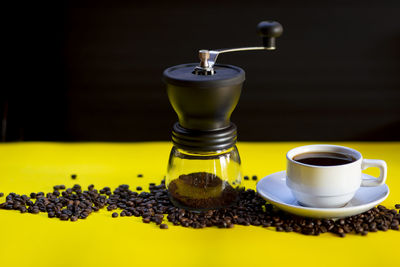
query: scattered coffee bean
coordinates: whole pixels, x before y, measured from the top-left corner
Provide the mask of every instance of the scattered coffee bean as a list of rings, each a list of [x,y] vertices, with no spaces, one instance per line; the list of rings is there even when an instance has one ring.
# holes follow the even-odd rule
[[[142,189],[142,187],[141,186],[137,186],[136,189],[137,191],[141,191]]]
[[[24,206],[20,206],[19,209],[21,213],[23,213],[27,212],[27,208]]]
[[[77,175],[75,174],[71,174],[71,178],[74,179],[78,178],[77,177]]]
[[[398,209],[400,209],[400,204],[395,204],[395,208]]]
[[[235,225],[273,227],[279,232],[294,232],[306,235],[317,235],[330,232],[342,237],[350,233],[365,235],[371,232],[394,230],[399,231],[400,214],[394,209],[389,209],[381,205],[361,214],[337,220],[304,218],[288,214],[276,209],[272,205],[267,203],[253,190],[238,191],[238,199],[235,205],[217,210],[213,209],[199,212],[190,211],[176,207],[171,202],[163,180],[159,186],[153,183],[149,184],[149,192],[136,192],[130,190],[128,185],[121,185],[113,191],[108,187],[98,190],[91,184],[86,192],[79,184],[67,189],[62,185],[53,186],[54,191],[46,194],[42,192],[32,193],[28,196],[11,193],[6,196],[6,201],[0,204],[0,209],[13,210],[35,214],[42,212],[47,212],[49,218],[56,218],[66,221],[75,221],[86,218],[95,211],[105,208],[110,211],[121,209],[120,216],[129,216],[141,217],[144,223],[154,222],[162,229],[167,229],[168,225],[162,223],[165,215],[167,220],[174,225],[179,225],[183,227],[202,228],[215,226],[219,228],[231,228]],[[113,212],[112,217],[118,217],[119,213]]]
[[[4,193],[0,192],[0,197],[3,197],[4,195]]]
[[[256,175],[253,175],[252,178],[252,180],[256,181],[258,178]]]
[[[249,180],[249,177],[248,176],[244,176],[244,180]]]
[[[143,174],[138,174],[137,176],[138,178],[142,178],[143,176]]]

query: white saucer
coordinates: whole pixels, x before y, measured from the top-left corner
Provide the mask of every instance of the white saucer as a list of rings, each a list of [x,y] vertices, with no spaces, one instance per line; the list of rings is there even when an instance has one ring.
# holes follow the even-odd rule
[[[340,218],[359,214],[368,210],[374,207],[386,199],[389,194],[389,189],[386,184],[375,187],[361,187],[356,193],[354,197],[346,206],[339,208],[314,208],[301,206],[294,197],[286,184],[286,171],[282,171],[267,176],[259,181],[256,188],[259,195],[272,204],[287,212],[306,217],[321,218]],[[376,179],[366,174],[363,174],[363,179]]]

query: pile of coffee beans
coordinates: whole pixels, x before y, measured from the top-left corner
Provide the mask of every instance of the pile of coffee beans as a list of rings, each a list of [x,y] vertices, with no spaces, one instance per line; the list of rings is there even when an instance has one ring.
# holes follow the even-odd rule
[[[22,213],[47,213],[48,217],[68,221],[76,221],[87,217],[100,209],[105,208],[112,213],[111,217],[141,217],[144,224],[153,222],[163,229],[168,229],[168,225],[163,222],[167,220],[174,225],[178,225],[183,227],[200,228],[208,227],[231,228],[235,225],[269,227],[275,227],[276,231],[285,232],[295,232],[307,235],[317,235],[329,232],[341,237],[351,233],[366,235],[370,232],[393,230],[399,230],[400,213],[396,209],[400,209],[400,204],[396,204],[395,209],[389,209],[381,205],[361,214],[337,220],[304,218],[285,213],[276,209],[256,194],[254,190],[245,190],[239,191],[236,205],[226,208],[197,212],[190,211],[176,207],[171,203],[164,181],[159,186],[153,183],[149,184],[149,192],[140,192],[131,191],[128,185],[121,185],[113,191],[108,187],[98,190],[93,185],[89,185],[87,190],[82,190],[81,185],[75,185],[71,188],[67,188],[63,185],[54,186],[53,191],[46,194],[42,192],[32,193],[28,196],[11,193],[6,197],[6,202],[0,204],[0,209],[18,210]]]

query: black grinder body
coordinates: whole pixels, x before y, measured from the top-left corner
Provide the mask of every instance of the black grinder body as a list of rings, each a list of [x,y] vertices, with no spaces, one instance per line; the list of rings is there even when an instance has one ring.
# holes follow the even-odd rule
[[[236,126],[230,121],[230,117],[238,102],[240,97],[245,76],[244,70],[238,67],[230,65],[214,65],[215,72],[214,75],[197,75],[193,71],[197,63],[174,66],[166,69],[163,74],[163,79],[167,86],[167,92],[169,100],[171,104],[178,116],[179,122],[174,125],[172,135],[172,140],[177,147],[188,150],[201,151],[211,151],[222,150],[231,147],[236,143],[237,135]]]

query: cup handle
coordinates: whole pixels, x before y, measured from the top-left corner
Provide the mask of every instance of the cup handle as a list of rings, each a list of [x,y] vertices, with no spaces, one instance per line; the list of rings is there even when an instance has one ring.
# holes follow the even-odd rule
[[[387,166],[386,162],[382,160],[368,159],[363,159],[361,167],[362,171],[370,167],[377,167],[380,169],[380,173],[379,177],[376,178],[378,179],[363,179],[361,183],[362,188],[363,187],[372,187],[381,185],[385,183],[387,175]]]

